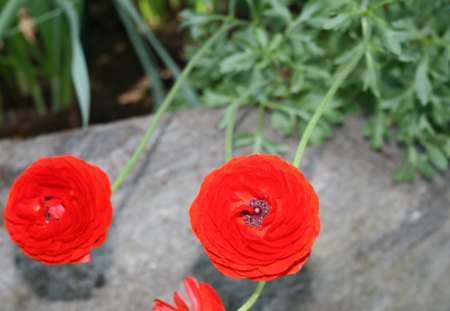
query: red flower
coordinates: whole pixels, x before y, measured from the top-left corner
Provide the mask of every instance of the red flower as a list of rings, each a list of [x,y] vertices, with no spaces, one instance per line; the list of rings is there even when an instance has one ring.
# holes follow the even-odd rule
[[[101,169],[73,156],[63,156],[43,158],[35,162],[29,167],[17,178],[12,186],[4,213],[4,222],[12,240],[16,242],[23,252],[34,259],[47,264],[77,263],[90,261],[90,252],[92,248],[100,246],[106,240],[106,232],[111,223],[112,216],[111,195],[111,187],[108,177]]]
[[[224,274],[231,277],[242,278],[264,281],[298,272],[309,257],[314,242],[320,231],[319,208],[319,200],[313,188],[306,178],[297,168],[275,155],[256,154],[234,158],[205,177],[199,192],[190,209],[190,219],[193,231],[203,245],[213,264]]]
[[[199,285],[195,279],[191,277],[184,280],[185,289],[191,302],[193,311],[225,311],[224,307],[219,296],[213,287],[203,282]],[[152,311],[189,311],[189,307],[179,291],[174,293],[174,299],[176,307],[171,306],[165,302],[155,298],[155,304]]]

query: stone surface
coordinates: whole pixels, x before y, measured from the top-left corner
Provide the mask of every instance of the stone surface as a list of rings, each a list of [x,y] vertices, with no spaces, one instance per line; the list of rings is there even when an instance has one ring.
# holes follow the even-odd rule
[[[393,147],[382,154],[371,151],[368,143],[361,138],[362,120],[351,118],[335,134],[333,139],[321,148],[308,148],[302,167],[321,198],[322,229],[309,262],[299,274],[273,281],[267,285],[263,296],[253,310],[427,310],[450,311],[450,208],[449,175],[439,177],[432,184],[420,180],[414,184],[393,185],[392,174],[402,153]],[[253,282],[226,278],[214,269],[190,230],[187,210],[197,192],[203,176],[224,161],[223,134],[215,128],[222,112],[211,109],[173,114],[164,120],[142,159],[113,198],[115,210],[114,221],[106,244],[94,252],[92,262],[86,265],[44,266],[25,257],[11,242],[1,222],[0,231],[0,311],[119,310],[150,310],[155,297],[171,301],[173,291],[182,288],[182,278],[192,275],[215,286],[229,310],[235,310],[253,292]],[[4,207],[9,188],[15,177],[38,157],[68,153],[84,158],[100,166],[114,179],[137,145],[150,121],[150,116],[88,129],[44,136],[24,141],[0,140],[0,205]],[[251,117],[240,123],[244,127],[252,125]],[[297,141],[287,140],[287,144],[294,150]]]

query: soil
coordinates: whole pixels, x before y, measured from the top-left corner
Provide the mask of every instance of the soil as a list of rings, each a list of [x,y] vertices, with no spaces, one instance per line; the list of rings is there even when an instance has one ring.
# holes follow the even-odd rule
[[[153,99],[150,92],[149,83],[142,69],[131,44],[112,3],[110,0],[87,1],[87,35],[84,42],[89,71],[91,87],[91,101],[90,124],[104,123],[150,113],[153,108]],[[45,133],[80,127],[80,117],[75,97],[71,107],[58,112],[49,112],[40,116],[34,109],[30,99],[16,97],[11,100],[16,101],[6,107],[5,120],[0,125],[0,137],[21,138],[34,136]],[[177,62],[182,66],[181,53],[183,45],[183,38],[178,31],[176,18],[173,18],[171,24],[163,29],[155,32],[158,38]],[[162,76],[166,77],[166,87],[169,88],[172,82],[164,66],[160,64]]]

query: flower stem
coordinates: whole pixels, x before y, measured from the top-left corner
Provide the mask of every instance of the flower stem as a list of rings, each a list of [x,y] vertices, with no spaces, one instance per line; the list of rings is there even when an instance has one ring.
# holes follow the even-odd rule
[[[253,153],[260,153],[262,148],[263,133],[264,127],[263,129],[264,123],[264,118],[265,108],[264,104],[260,104],[258,110],[258,117],[257,126],[253,148]]]
[[[237,113],[240,107],[249,97],[255,90],[262,86],[266,84],[266,82],[262,83],[258,83],[251,86],[246,91],[242,92],[242,95],[230,103],[227,113],[228,114],[227,118],[225,136],[225,152],[226,162],[232,158],[234,129]]]
[[[239,97],[231,103],[229,109],[227,113],[229,114],[227,119],[225,137],[225,152],[226,162],[232,158],[233,142],[233,134],[236,118],[237,113],[239,108],[242,104],[248,97],[253,91],[253,88],[249,88]]]
[[[266,284],[266,282],[259,282],[253,293],[250,297],[237,311],[246,311],[250,309],[254,304],[257,300],[262,292]]]
[[[332,85],[327,92],[324,98],[315,112],[308,124],[303,135],[302,136],[297,148],[295,156],[293,163],[294,166],[299,167],[306,145],[314,129],[321,117],[326,107],[349,74],[353,71],[361,59],[365,51],[362,47],[357,53],[350,61],[340,72]]]
[[[152,137],[155,130],[160,120],[171,104],[180,88],[200,58],[213,43],[224,33],[230,28],[234,26],[234,23],[230,22],[226,22],[212,37],[207,40],[205,44],[201,47],[191,59],[164,100],[158,109],[148,129],[136,150],[126,165],[115,180],[112,186],[112,192],[116,192],[139,158],[145,149],[146,145]]]

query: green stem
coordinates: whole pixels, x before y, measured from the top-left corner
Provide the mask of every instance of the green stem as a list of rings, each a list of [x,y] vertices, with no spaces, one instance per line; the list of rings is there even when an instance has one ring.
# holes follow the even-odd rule
[[[229,110],[229,114],[226,125],[225,140],[225,152],[226,162],[232,158],[233,140],[233,135],[235,123],[237,112],[240,106],[247,98],[253,89],[249,88],[246,92],[244,92],[241,96],[231,103]]]
[[[361,59],[365,52],[365,49],[361,48],[353,58],[340,72],[317,109],[308,124],[303,135],[302,136],[296,151],[295,157],[293,163],[294,166],[299,167],[303,154],[304,150],[309,139],[314,129],[321,117],[326,107],[349,74],[353,71]]]
[[[260,153],[261,151],[263,134],[264,118],[265,110],[265,106],[264,104],[260,104],[258,110],[258,117],[257,126],[254,144],[253,149],[253,153]]]
[[[211,45],[224,33],[235,24],[224,24],[196,53],[191,59],[172,88],[169,93],[160,106],[152,120],[151,124],[142,140],[129,161],[114,182],[112,186],[112,192],[115,192],[123,182],[125,178],[134,166],[141,155],[152,136],[161,118],[175,98],[175,96],[193,68],[200,58]]]
[[[231,17],[235,16],[236,6],[236,0],[230,0],[229,3],[228,12],[228,16]]]
[[[248,97],[258,88],[262,86],[267,83],[259,83],[249,88],[244,92],[243,92],[241,96],[233,101],[230,105],[228,114],[231,114],[227,118],[225,137],[225,150],[226,162],[232,158],[233,140],[233,134],[235,123],[237,113],[239,108]]]
[[[246,311],[250,309],[254,304],[257,300],[262,292],[266,284],[266,282],[259,282],[254,292],[250,297],[237,311]]]
[[[235,122],[237,112],[239,104],[239,101],[236,101],[230,108],[230,115],[228,118],[226,126],[225,139],[225,155],[226,161],[230,160],[232,158],[233,140],[233,133]]]

